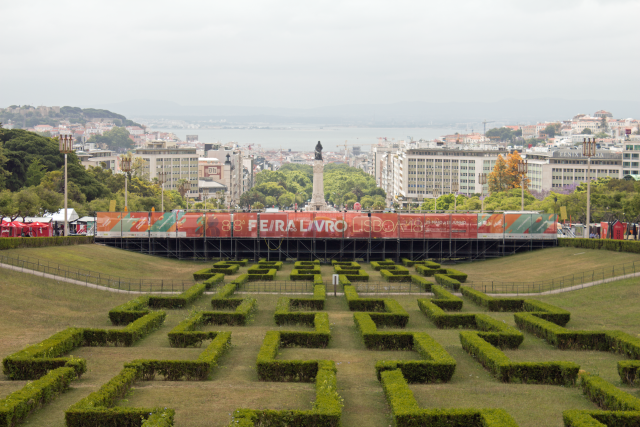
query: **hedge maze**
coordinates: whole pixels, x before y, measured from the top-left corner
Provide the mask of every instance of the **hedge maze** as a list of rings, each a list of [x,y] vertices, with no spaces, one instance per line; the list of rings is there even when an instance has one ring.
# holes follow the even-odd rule
[[[506,385],[523,389],[546,386],[576,394],[583,403],[570,405],[537,424],[572,427],[640,427],[640,399],[636,388],[640,382],[640,336],[614,330],[581,330],[570,327],[571,313],[561,307],[531,298],[494,297],[465,286],[467,274],[430,261],[402,260],[402,266],[391,260],[370,262],[334,261],[328,266],[315,261],[286,262],[261,260],[251,266],[247,260],[218,262],[193,274],[198,282],[182,293],[170,295],[138,295],[108,311],[111,328],[67,328],[4,358],[3,373],[10,380],[31,381],[0,400],[0,427],[11,427],[25,421],[29,415],[56,399],[93,368],[91,359],[71,356],[80,347],[117,347],[125,351],[160,337],[165,346],[177,352],[174,358],[150,353],[131,357],[105,378],[106,382],[64,408],[66,426],[153,427],[180,426],[192,409],[171,405],[160,399],[152,405],[127,403],[126,397],[138,395],[137,383],[165,381],[163,388],[191,382],[216,386],[222,372],[235,364],[234,360],[246,352],[245,330],[254,342],[248,376],[251,389],[278,396],[279,383],[299,383],[316,396],[305,401],[304,410],[285,399],[277,410],[238,397],[226,406],[227,421],[215,424],[205,422],[196,425],[329,427],[367,424],[367,412],[352,414],[361,403],[352,403],[358,393],[380,400],[366,411],[380,412],[379,425],[407,426],[442,426],[515,427],[524,421],[517,410],[465,401],[461,406],[453,402],[434,406],[428,398],[446,390],[464,389],[474,375],[467,375],[471,366],[487,377],[489,388]],[[616,358],[619,385],[582,369],[572,356],[585,351],[606,352]],[[311,282],[313,290],[301,295],[253,294],[243,291],[246,282],[273,282],[278,277]],[[368,281],[411,282],[429,295],[359,294],[355,284]],[[362,388],[343,385],[355,367],[349,363],[363,363]],[[527,344],[534,341],[549,348],[545,359],[537,361]],[[339,275],[338,296],[328,295],[325,287],[331,273]]]

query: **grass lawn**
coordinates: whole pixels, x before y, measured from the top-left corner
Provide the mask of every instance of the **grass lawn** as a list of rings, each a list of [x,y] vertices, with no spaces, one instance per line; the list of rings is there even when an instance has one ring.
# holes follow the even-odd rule
[[[595,270],[601,270],[610,266],[636,262],[640,262],[640,255],[636,254],[600,250],[559,247],[518,254],[484,261],[461,263],[452,267],[468,274],[468,281],[501,281],[530,282],[557,279],[564,276]],[[636,267],[640,272],[640,263]]]
[[[204,263],[151,256],[95,244],[87,245],[15,249],[3,251],[3,255],[15,257],[29,257],[53,264],[59,264],[75,269],[85,270],[133,279],[149,279],[183,281],[193,281],[193,272],[211,265],[213,262]]]
[[[267,330],[307,329],[303,327],[274,325],[273,315],[279,295],[256,294],[258,312],[247,327],[207,326],[204,330],[232,331],[232,347],[208,381],[148,381],[136,383],[131,393],[118,403],[123,406],[170,407],[176,409],[176,427],[225,426],[230,422],[232,411],[239,408],[309,409],[316,396],[313,383],[258,382],[255,366],[258,351]],[[425,408],[450,408],[489,407],[502,408],[511,414],[521,427],[562,426],[562,411],[569,409],[597,409],[576,387],[500,383],[461,348],[458,330],[438,330],[418,309],[415,295],[392,296],[409,312],[410,320],[406,330],[426,332],[444,346],[457,362],[456,372],[449,384],[415,384],[410,386],[419,404]],[[0,356],[4,357],[28,345],[39,341],[66,327],[110,327],[107,314],[110,308],[132,298],[131,296],[99,291],[0,269],[3,296],[0,300]],[[327,349],[288,348],[280,350],[279,359],[330,359],[337,363],[338,390],[344,401],[342,426],[388,426],[392,424],[391,415],[374,368],[376,360],[419,359],[418,353],[408,351],[372,351],[365,348],[343,296],[334,297],[328,288],[326,307],[332,327],[332,341]],[[210,297],[206,295],[184,310],[170,310],[163,326],[133,347],[85,347],[74,350],[72,355],[86,358],[89,371],[66,392],[27,419],[29,426],[63,427],[66,408],[97,389],[120,371],[124,363],[139,358],[168,359],[196,359],[203,348],[176,349],[169,346],[167,333],[192,311],[210,309]],[[572,320],[566,327],[578,329],[618,329],[634,334],[639,333],[640,313],[636,308],[640,291],[637,280],[624,280],[569,293],[536,298],[572,311]],[[615,365],[622,356],[603,352],[562,351],[529,334],[525,334],[525,341],[518,350],[504,351],[511,359],[521,361],[574,361],[589,372],[598,374],[618,387],[637,396],[638,389],[620,384]],[[25,382],[8,380],[0,374],[0,398],[24,386]],[[489,313],[493,317],[514,325],[513,313]],[[463,312],[481,312],[486,311],[465,298]],[[287,280],[293,264],[286,264],[275,280]],[[332,268],[324,265],[321,269],[325,281],[330,281]],[[163,260],[140,255],[149,264]],[[375,281],[380,274],[366,266]],[[247,267],[242,267],[238,274],[246,272]],[[516,256],[504,260],[519,261]],[[468,264],[476,268],[482,263]]]

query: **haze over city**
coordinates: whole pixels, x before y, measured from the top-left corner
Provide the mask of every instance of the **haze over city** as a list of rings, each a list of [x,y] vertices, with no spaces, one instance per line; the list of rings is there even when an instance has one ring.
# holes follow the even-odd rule
[[[0,13],[8,18],[0,30],[5,45],[0,54],[2,84],[0,108],[15,104],[103,107],[129,115],[198,114],[198,107],[213,106],[216,114],[300,116],[295,110],[321,108],[310,115],[371,118],[375,120],[421,112],[425,118],[454,120],[458,109],[463,117],[504,116],[506,111],[515,116],[533,116],[527,105],[535,104],[535,110],[567,104],[565,115],[605,108],[623,116],[637,116],[640,83],[636,77],[640,4],[633,1],[562,1],[515,2],[487,1],[416,2],[338,1],[304,4],[291,1],[267,2],[105,2],[2,2]],[[581,110],[579,100],[593,100]],[[19,17],[30,17],[27,29]],[[493,103],[509,99],[498,108]]]

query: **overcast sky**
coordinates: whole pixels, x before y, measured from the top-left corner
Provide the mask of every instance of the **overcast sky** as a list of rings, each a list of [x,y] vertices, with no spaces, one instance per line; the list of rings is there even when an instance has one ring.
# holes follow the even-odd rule
[[[185,105],[231,105],[281,107],[311,107],[346,104],[392,103],[406,101],[493,101],[509,98],[542,98],[636,100],[640,92],[640,1],[540,0],[533,2],[507,0],[437,1],[188,1],[32,1],[0,1],[0,108],[13,104],[86,106],[140,99],[169,100]]]

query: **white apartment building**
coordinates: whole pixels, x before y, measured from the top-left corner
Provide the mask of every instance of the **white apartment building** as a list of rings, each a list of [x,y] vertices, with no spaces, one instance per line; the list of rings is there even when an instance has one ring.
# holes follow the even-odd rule
[[[526,152],[526,158],[528,162],[528,176],[530,180],[529,189],[538,191],[555,190],[574,183],[581,183],[586,181],[588,176],[587,158],[582,155],[582,146],[575,149],[560,149],[548,152]],[[604,177],[622,178],[622,153],[608,150],[596,150],[596,156],[591,158],[591,179],[593,180]]]
[[[178,182],[182,179],[188,180],[191,184],[191,189],[184,197],[197,197],[199,193],[198,184],[198,157],[196,153],[196,148],[185,148],[167,147],[166,142],[162,141],[150,142],[146,147],[134,149],[133,158],[142,158],[144,165],[142,173],[147,179],[152,180],[158,177],[158,172],[167,172],[166,181],[163,187],[167,190],[178,190]]]
[[[241,150],[230,146],[225,146],[218,144],[205,144],[204,153],[207,158],[215,158],[225,165],[229,166],[228,172],[224,181],[218,181],[227,187],[226,195],[226,202],[233,208],[239,204],[241,195],[246,191],[253,187],[253,159],[245,159]]]
[[[624,146],[624,150],[622,154],[623,159],[622,162],[622,178],[630,175],[636,178],[640,177],[640,140],[633,141],[626,141]]]
[[[395,153],[386,153],[381,162],[382,167],[381,186],[387,193],[389,202],[396,202],[402,205],[409,203],[420,203],[426,198],[432,198],[432,192],[434,188],[438,189],[440,195],[451,193],[451,183],[457,181],[459,185],[459,194],[489,193],[487,185],[483,189],[479,182],[479,173],[491,173],[499,155],[506,156],[507,150],[489,150],[471,149],[467,150],[440,148],[414,148],[399,150]]]

